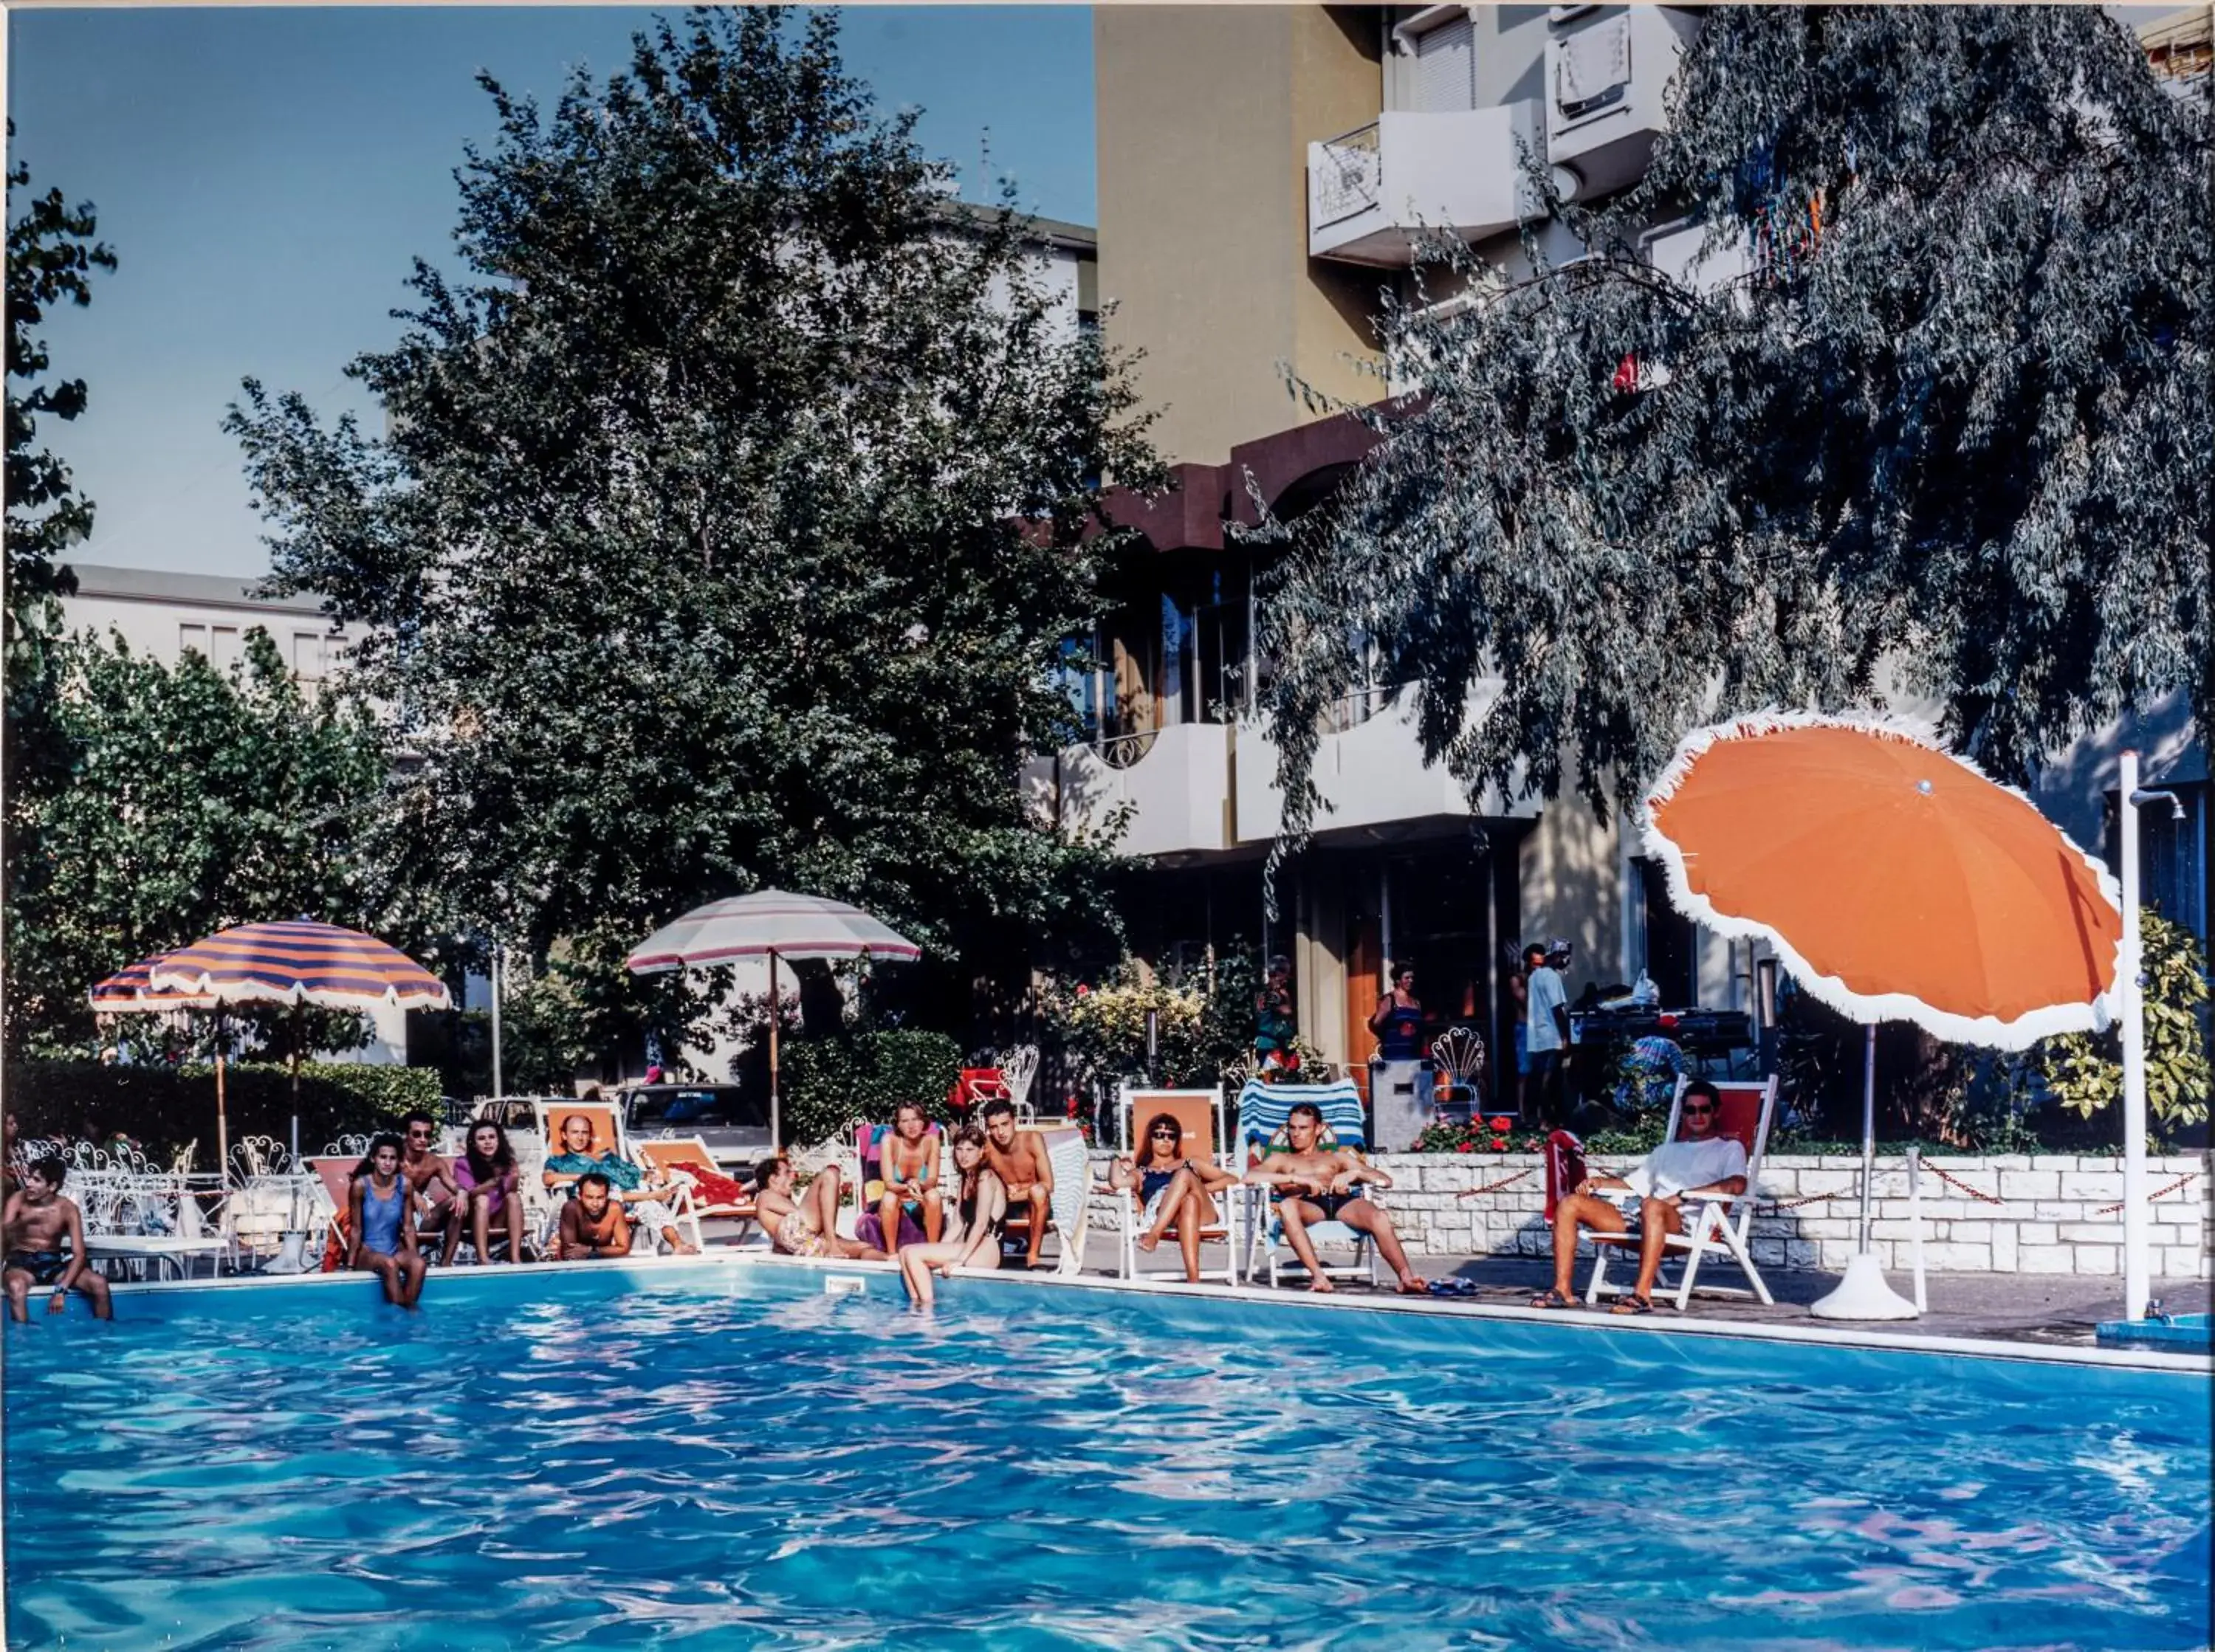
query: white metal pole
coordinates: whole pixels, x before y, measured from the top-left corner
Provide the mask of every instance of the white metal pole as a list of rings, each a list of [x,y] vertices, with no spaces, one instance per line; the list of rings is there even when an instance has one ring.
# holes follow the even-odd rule
[[[1871,1251],[1874,1142],[1874,1076],[1876,1031],[1874,1023],[1865,1029],[1864,1090],[1864,1120],[1858,1242],[1857,1251],[1865,1254]]]
[[[492,1080],[492,1090],[494,1098],[503,1095],[501,1006],[502,949],[496,942],[491,951],[489,968]]]
[[[2122,934],[2118,974],[2123,1074],[2124,1195],[2124,1317],[2129,1320],[2144,1319],[2151,1294],[2148,1212],[2145,1202],[2147,1102],[2144,1060],[2138,807],[2133,797],[2138,789],[2139,756],[2128,749],[2120,756],[2119,824],[2120,832]]]
[[[1907,1153],[1913,1283],[1913,1303],[1918,1313],[1927,1312],[1927,1294],[1925,1273],[1924,1232],[1920,1186],[1921,1157],[1919,1147],[1911,1147]]]

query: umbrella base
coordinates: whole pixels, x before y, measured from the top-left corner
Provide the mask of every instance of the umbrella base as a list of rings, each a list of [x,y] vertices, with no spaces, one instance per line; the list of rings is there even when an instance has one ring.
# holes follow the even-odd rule
[[[310,1271],[310,1263],[305,1253],[306,1233],[295,1231],[283,1233],[279,1255],[264,1266],[263,1272],[269,1274],[298,1274]]]
[[[1811,1305],[1808,1312],[1819,1318],[1848,1320],[1884,1320],[1912,1319],[1921,1316],[1917,1306],[1892,1291],[1874,1254],[1865,1251],[1854,1256],[1838,1287]]]

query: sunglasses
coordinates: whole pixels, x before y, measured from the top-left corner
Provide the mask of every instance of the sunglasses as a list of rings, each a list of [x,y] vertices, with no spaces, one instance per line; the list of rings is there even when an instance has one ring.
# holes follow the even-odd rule
[[[1682,1111],[1687,1115],[1711,1115],[1717,1110],[1711,1104],[1687,1104]]]
[[[1150,1132],[1150,1139],[1161,1140],[1175,1140],[1180,1139],[1181,1132],[1175,1129],[1158,1129]]]

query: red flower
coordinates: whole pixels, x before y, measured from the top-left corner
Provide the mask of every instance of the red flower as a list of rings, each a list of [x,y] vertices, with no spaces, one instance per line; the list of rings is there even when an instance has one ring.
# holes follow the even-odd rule
[[[1090,989],[1088,984],[1080,983],[1075,988],[1075,994],[1079,997],[1088,996]]]
[[[1511,1129],[1512,1121],[1505,1116],[1497,1117],[1490,1121],[1490,1128],[1496,1134],[1504,1134]]]
[[[1505,1152],[1509,1145],[1506,1138],[1494,1138],[1491,1144],[1492,1148],[1496,1152]]]
[[[1473,1141],[1464,1140],[1459,1146],[1457,1150],[1462,1153],[1469,1153],[1473,1151],[1476,1144]]]

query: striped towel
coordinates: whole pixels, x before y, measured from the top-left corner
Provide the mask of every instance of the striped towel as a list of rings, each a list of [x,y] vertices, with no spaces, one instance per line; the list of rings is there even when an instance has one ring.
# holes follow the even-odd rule
[[[1359,1092],[1349,1080],[1327,1085],[1273,1085],[1250,1079],[1237,1097],[1237,1141],[1264,1151],[1284,1127],[1293,1104],[1310,1102],[1321,1111],[1325,1125],[1342,1147],[1364,1148],[1366,1144],[1365,1123]]]

